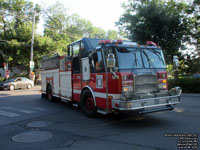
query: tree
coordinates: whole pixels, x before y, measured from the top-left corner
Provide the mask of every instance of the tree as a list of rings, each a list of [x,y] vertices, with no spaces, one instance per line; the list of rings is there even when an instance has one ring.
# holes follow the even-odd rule
[[[194,74],[200,74],[200,66],[199,68],[200,64],[200,57],[196,58],[192,57],[191,56],[187,54],[187,55],[181,57],[185,57],[180,60],[182,60],[180,64],[180,67],[179,68],[184,75],[190,76]]]
[[[181,2],[177,2],[174,0],[167,1],[163,0],[153,0],[149,1],[145,0],[134,0],[136,1],[131,1],[126,5],[124,4],[125,13],[121,16],[117,24],[121,30],[123,30],[128,34],[128,38],[139,43],[139,44],[143,44],[147,41],[153,41],[163,48],[167,62],[170,63],[172,60],[172,56],[178,54],[178,50],[180,47],[182,42],[189,40],[188,35],[189,30],[191,30],[188,25],[190,24],[191,20],[186,14],[185,12],[190,6],[185,3]]]
[[[104,38],[106,37],[106,33],[103,29],[96,27],[93,26],[91,22],[81,17],[77,14],[68,15],[67,13],[67,9],[60,3],[57,2],[45,10],[45,29],[44,34],[45,36],[49,36],[55,40],[56,41],[62,40],[66,40],[68,44],[83,37],[100,38]]]
[[[32,25],[32,21],[33,13],[36,12],[40,12],[40,6],[36,4],[34,7],[33,3],[25,0],[10,0],[8,1],[4,0],[0,0],[0,23],[1,21],[0,28],[0,37],[4,42],[0,44],[0,48],[4,53],[4,54],[8,56],[9,66],[16,65],[20,65],[28,69],[29,63],[30,53],[26,53],[29,51],[30,47],[31,39]],[[36,20],[36,24],[39,20],[39,17],[37,15]]]
[[[118,32],[115,30],[108,30],[107,34],[107,38],[113,40],[119,39]]]
[[[106,33],[103,29],[96,27],[94,27],[92,23],[90,23],[92,22],[87,20],[83,18],[82,19],[79,15],[75,14],[72,14],[74,15],[69,16],[69,21],[68,26],[69,26],[67,30],[68,32],[72,33],[80,38],[83,37],[100,38],[104,38],[106,37]]]

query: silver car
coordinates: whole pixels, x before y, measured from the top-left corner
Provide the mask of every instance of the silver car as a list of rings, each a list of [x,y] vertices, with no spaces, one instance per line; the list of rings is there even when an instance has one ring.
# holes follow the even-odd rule
[[[34,86],[34,82],[33,81],[28,79],[29,78],[22,77],[18,77],[16,78],[10,79],[4,82],[0,83],[0,89],[4,89],[2,90],[7,89],[12,90],[25,88],[29,89],[33,87]]]

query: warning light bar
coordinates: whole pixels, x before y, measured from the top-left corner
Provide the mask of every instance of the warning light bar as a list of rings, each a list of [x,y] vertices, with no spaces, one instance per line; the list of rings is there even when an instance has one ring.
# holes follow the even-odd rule
[[[99,44],[110,44],[111,42],[111,40],[101,40],[100,39]]]
[[[152,46],[157,46],[156,43],[155,43],[151,41],[147,41],[147,43],[146,41],[147,45]]]
[[[123,40],[112,40],[114,41],[108,40],[100,40],[99,43],[99,45],[106,44],[122,44],[123,42]]]

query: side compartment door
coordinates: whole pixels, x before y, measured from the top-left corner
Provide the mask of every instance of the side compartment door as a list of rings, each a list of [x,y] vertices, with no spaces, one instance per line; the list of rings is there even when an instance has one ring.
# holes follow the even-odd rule
[[[61,98],[64,99],[71,100],[72,92],[71,75],[71,60],[66,56],[61,59],[60,60],[60,90]]]
[[[46,79],[46,75],[45,71],[41,71],[41,81],[42,81],[41,85],[41,89],[43,93],[46,93],[46,84],[47,86]]]
[[[80,54],[80,42],[77,42],[72,45],[73,56],[72,57],[72,86],[73,90],[72,92],[73,96],[73,100],[76,101],[80,102],[81,87],[82,83],[81,70],[80,65],[81,67]]]

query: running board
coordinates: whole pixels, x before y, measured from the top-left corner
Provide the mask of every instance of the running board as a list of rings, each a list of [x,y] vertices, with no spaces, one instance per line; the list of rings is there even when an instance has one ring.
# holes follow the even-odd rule
[[[60,98],[60,101],[67,103],[71,101],[72,100],[68,99],[64,98],[66,99]]]

